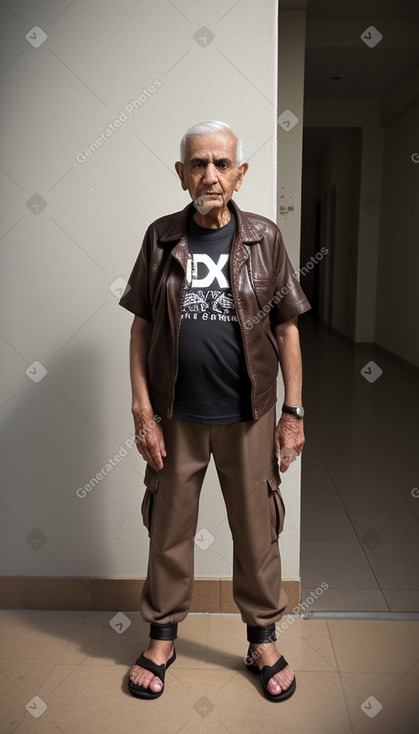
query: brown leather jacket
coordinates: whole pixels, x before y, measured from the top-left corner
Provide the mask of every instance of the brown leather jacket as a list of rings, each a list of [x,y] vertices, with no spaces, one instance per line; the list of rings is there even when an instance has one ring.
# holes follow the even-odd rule
[[[278,350],[276,340],[272,330],[275,326],[309,310],[310,306],[301,288],[287,255],[282,236],[278,228],[271,220],[255,214],[241,211],[232,200],[230,204],[236,217],[236,229],[230,253],[230,277],[232,293],[241,330],[247,369],[252,385],[251,395],[253,418],[258,420],[277,402],[276,388],[278,369]],[[147,372],[150,400],[154,410],[171,418],[172,414],[177,368],[178,341],[181,322],[182,296],[189,254],[186,229],[187,215],[191,202],[181,211],[162,217],[151,224],[146,232],[141,249],[120,302],[123,307],[153,324],[148,353]]]

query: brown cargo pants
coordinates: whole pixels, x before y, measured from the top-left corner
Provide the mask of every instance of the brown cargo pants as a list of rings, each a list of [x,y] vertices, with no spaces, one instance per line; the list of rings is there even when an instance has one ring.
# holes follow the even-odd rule
[[[264,416],[256,421],[241,422],[229,425],[211,426],[161,418],[167,454],[163,469],[157,472],[147,464],[144,482],[146,486],[141,508],[143,521],[149,532],[150,540],[148,570],[141,597],[140,610],[144,619],[158,632],[160,624],[175,628],[187,615],[190,608],[194,571],[194,537],[196,533],[200,492],[211,454],[214,460],[227,511],[228,520],[233,540],[233,597],[247,626],[274,629],[274,623],[281,619],[289,600],[281,584],[281,561],[277,539],[283,528],[285,510],[279,487],[281,481],[274,447],[275,407]]]

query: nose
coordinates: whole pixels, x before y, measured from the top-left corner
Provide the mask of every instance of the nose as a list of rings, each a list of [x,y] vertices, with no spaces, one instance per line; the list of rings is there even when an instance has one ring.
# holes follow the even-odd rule
[[[217,170],[215,166],[212,162],[209,162],[205,168],[203,180],[203,183],[207,185],[211,185],[217,182],[218,179],[217,174]]]

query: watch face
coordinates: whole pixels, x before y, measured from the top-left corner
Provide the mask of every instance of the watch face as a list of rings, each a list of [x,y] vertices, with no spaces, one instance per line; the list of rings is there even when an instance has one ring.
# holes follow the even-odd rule
[[[301,418],[304,416],[304,408],[302,407],[297,407],[295,412],[298,417]]]

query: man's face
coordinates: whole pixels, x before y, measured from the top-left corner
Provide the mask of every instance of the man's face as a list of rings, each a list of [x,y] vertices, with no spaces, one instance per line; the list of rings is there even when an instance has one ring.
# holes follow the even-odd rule
[[[200,202],[204,196],[213,213],[225,209],[232,196],[234,191],[238,191],[248,167],[247,162],[238,166],[236,160],[236,153],[237,139],[230,131],[226,130],[198,136],[186,139],[185,163],[177,162],[175,166],[184,190],[188,190],[192,200]]]

